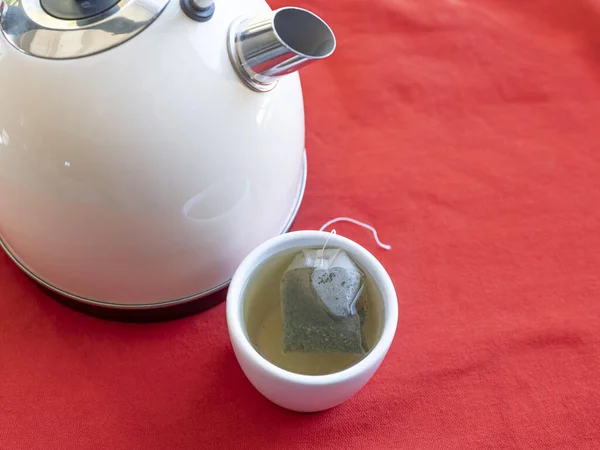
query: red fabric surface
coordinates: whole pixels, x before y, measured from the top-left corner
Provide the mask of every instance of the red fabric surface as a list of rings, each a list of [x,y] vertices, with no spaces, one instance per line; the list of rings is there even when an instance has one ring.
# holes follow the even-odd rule
[[[382,260],[396,284],[401,315],[395,341],[379,372],[361,392],[345,404],[323,413],[305,415],[288,412],[268,402],[249,384],[237,364],[228,341],[223,304],[207,312],[174,322],[142,325],[107,322],[73,312],[41,293],[4,255],[0,256],[0,449],[50,449],[332,448],[481,449],[487,448],[600,449],[600,13],[600,2],[590,0],[508,1],[425,0],[335,1],[304,0],[296,5],[311,8],[330,22],[338,37],[338,48],[333,58],[304,70],[310,183],[295,229],[316,228],[333,216],[348,215],[376,225],[383,240],[393,245],[391,253],[376,248],[368,232],[343,223],[336,230],[367,246]]]

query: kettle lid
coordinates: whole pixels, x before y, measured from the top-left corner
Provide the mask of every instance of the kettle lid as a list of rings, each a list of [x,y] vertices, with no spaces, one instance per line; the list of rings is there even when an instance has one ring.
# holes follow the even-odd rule
[[[168,0],[18,0],[8,3],[0,0],[0,32],[12,45],[23,53],[48,59],[71,59],[95,54],[112,48],[130,39],[145,29],[158,17],[170,1]]]
[[[89,18],[107,11],[121,1],[119,0],[95,0],[91,1],[87,0],[40,0],[40,3],[45,12],[58,19],[71,20],[81,20]]]

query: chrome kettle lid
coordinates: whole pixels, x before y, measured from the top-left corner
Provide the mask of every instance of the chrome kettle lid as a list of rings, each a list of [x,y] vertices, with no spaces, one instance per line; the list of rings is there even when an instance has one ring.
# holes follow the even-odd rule
[[[168,4],[170,0],[40,0],[0,0],[0,31],[13,46],[25,54],[50,59],[71,59],[95,54],[112,48],[130,39],[145,29],[158,17]]]

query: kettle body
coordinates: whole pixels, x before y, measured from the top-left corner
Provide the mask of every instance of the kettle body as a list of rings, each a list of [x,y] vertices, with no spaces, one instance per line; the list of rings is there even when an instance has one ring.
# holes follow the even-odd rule
[[[46,287],[78,301],[113,308],[154,308],[193,300],[225,287],[239,263],[258,244],[288,229],[300,205],[306,177],[303,98],[299,74],[293,71],[278,79],[275,87],[265,92],[249,89],[236,72],[227,47],[229,25],[241,16],[268,16],[273,12],[263,0],[219,0],[209,21],[192,21],[176,1],[169,0],[143,31],[115,47],[78,58],[53,58],[25,53],[0,35],[0,244],[21,268]],[[21,37],[36,51],[60,54],[64,48],[85,49],[91,33],[72,33],[57,41],[40,34]]]

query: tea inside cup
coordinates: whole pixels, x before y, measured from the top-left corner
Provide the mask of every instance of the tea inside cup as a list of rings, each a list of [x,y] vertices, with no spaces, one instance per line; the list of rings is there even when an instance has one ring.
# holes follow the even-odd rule
[[[294,350],[288,351],[284,348],[285,326],[286,317],[283,310],[283,306],[281,285],[287,269],[300,250],[292,249],[273,255],[258,266],[248,280],[244,294],[243,313],[246,336],[255,350],[267,361],[287,371],[308,375],[323,375],[339,372],[352,366],[364,358],[380,339],[383,323],[383,305],[380,292],[369,274],[359,266],[364,275],[364,287],[358,299],[355,313],[358,324],[358,343],[365,352],[336,351],[335,342],[337,337],[341,342],[344,336],[336,336],[335,319],[330,320],[328,324],[331,331],[325,338],[330,344],[328,348],[321,349],[317,346],[306,351],[299,350],[307,342],[302,342],[302,338],[311,333],[316,335],[319,331],[315,330],[309,315],[302,317],[305,323],[300,323],[299,327],[314,328],[300,335],[292,330],[287,332],[289,342],[298,341]],[[326,313],[319,311],[319,306],[315,305],[316,313],[328,319]],[[308,249],[318,250],[317,246]]]

